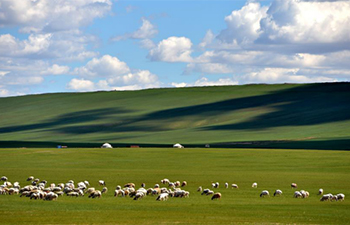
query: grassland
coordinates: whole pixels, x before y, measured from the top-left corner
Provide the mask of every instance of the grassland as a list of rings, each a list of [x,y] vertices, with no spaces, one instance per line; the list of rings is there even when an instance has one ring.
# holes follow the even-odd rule
[[[184,149],[146,148],[132,149],[128,148],[108,149],[0,149],[0,175],[6,175],[12,182],[19,181],[22,186],[26,184],[26,178],[30,175],[55,183],[64,182],[72,179],[77,182],[87,180],[96,188],[98,179],[105,179],[109,192],[100,199],[90,199],[86,197],[73,198],[64,196],[53,202],[34,200],[14,196],[0,195],[0,216],[1,224],[255,224],[348,224],[350,220],[350,203],[347,198],[350,194],[350,153],[346,151],[241,149]],[[129,198],[113,198],[113,191],[116,185],[133,182],[138,186],[144,181],[149,188],[164,178],[174,180],[187,181],[189,185],[185,189],[190,191],[190,197],[183,199],[172,198],[165,202],[157,202],[154,197],[147,197],[139,201],[134,201]],[[211,201],[209,197],[200,195],[196,190],[198,186],[209,187],[212,181],[220,182],[221,186],[218,190],[224,196],[218,201]],[[343,193],[347,196],[344,202],[320,202],[317,193],[319,188],[323,188],[328,193]],[[300,188],[309,191],[311,195],[308,199],[292,199],[293,191],[290,187],[291,182],[296,182]],[[278,187],[285,193],[281,197],[259,198],[260,192],[265,189],[273,193]],[[239,184],[240,189],[223,189],[223,182],[235,183]],[[258,183],[258,189],[250,188],[253,181]]]
[[[155,146],[169,146],[178,142],[188,146],[203,146],[208,143],[213,146],[287,148],[330,149],[350,149],[350,83],[331,83],[329,84],[290,84],[268,85],[253,85],[218,87],[207,87],[168,89],[156,89],[139,91],[79,93],[60,93],[4,98],[0,98],[1,111],[0,116],[0,147],[54,147],[58,144],[82,147],[87,146],[96,147],[107,141],[117,146],[128,146],[132,144]]]

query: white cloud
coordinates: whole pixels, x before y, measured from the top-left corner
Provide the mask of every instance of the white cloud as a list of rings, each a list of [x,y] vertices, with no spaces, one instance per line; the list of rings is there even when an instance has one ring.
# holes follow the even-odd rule
[[[229,65],[220,63],[188,63],[186,67],[184,72],[185,74],[189,74],[193,72],[197,72],[209,74],[219,74],[232,73],[234,70]]]
[[[72,90],[83,91],[91,91],[95,89],[95,85],[92,81],[83,79],[78,79],[74,78],[67,84],[67,88]]]
[[[250,2],[243,6],[240,10],[234,11],[229,16],[225,17],[225,21],[227,25],[227,29],[221,31],[217,38],[225,43],[236,44],[249,44],[258,38],[261,32],[260,27],[260,22],[262,18],[266,17],[266,13],[268,8],[264,6],[262,8],[259,3],[255,2]]]
[[[67,66],[60,66],[56,64],[53,64],[51,67],[47,68],[47,70],[41,72],[41,74],[55,75],[66,74],[69,72],[69,67]]]
[[[60,0],[53,1],[49,0],[32,1],[26,0],[6,0],[1,2],[0,15],[0,25],[5,26],[20,26],[22,27],[21,31],[26,32],[37,32],[42,31],[51,32],[75,29],[85,26],[92,22],[93,19],[104,16],[106,14],[111,10],[112,5],[112,1],[108,0],[80,0],[76,1]]]
[[[140,42],[140,46],[143,48],[147,49],[151,49],[156,47],[156,45],[152,40],[148,39],[142,39]]]
[[[200,49],[204,49],[208,46],[214,41],[215,37],[214,33],[210,30],[208,30],[201,43],[198,45]]]
[[[149,58],[153,61],[178,62],[188,62],[192,61],[192,59],[190,55],[192,51],[192,44],[191,40],[185,37],[174,37],[174,36],[163,40],[159,42],[157,46],[149,51],[149,53],[148,58]]]
[[[222,86],[237,85],[238,83],[238,82],[230,78],[220,78],[217,80],[210,80],[204,76],[193,83],[187,83],[183,82],[179,83],[173,82],[170,84],[174,87],[182,87],[205,86]]]
[[[302,83],[325,82],[334,82],[338,80],[330,77],[320,76],[310,76],[299,74],[299,69],[297,68],[288,69],[280,68],[265,68],[255,72],[248,73],[240,76],[235,76],[239,84],[256,83]]]
[[[9,91],[5,89],[2,89],[0,85],[0,97],[5,97],[9,95]]]
[[[148,20],[144,18],[142,18],[142,26],[137,30],[131,33],[123,34],[125,35],[117,36],[110,39],[113,41],[118,41],[130,38],[131,39],[148,39],[152,38],[159,33],[158,32],[158,31],[154,25]]]
[[[88,78],[90,80],[83,79],[74,79],[66,86],[70,89],[79,90],[115,90],[113,89],[122,90],[129,90],[159,87],[160,83],[157,75],[153,74],[147,70],[130,69],[125,62],[120,61],[118,58],[109,55],[105,55],[100,58],[95,58],[90,61],[84,66],[75,69],[73,74],[79,75],[84,78]],[[100,80],[91,80],[97,78]]]
[[[105,55],[100,58],[94,58],[85,65],[85,66],[77,68],[74,70],[74,74],[77,74],[83,77],[107,77],[116,76],[128,73],[130,72],[130,69],[125,62],[120,61],[117,57],[113,57],[109,55]]]

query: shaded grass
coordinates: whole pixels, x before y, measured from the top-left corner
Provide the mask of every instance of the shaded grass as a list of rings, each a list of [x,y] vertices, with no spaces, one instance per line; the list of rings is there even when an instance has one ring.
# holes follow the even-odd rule
[[[264,150],[246,149],[168,149],[164,148],[154,149],[124,149],[0,149],[0,156],[2,162],[0,166],[1,175],[6,175],[12,182],[19,181],[22,186],[26,184],[25,179],[31,175],[56,183],[65,182],[71,179],[78,181],[89,180],[92,186],[97,187],[97,181],[102,178],[106,181],[109,192],[100,199],[60,197],[56,202],[35,201],[15,196],[0,196],[0,212],[1,224],[197,224],[288,224],[292,223],[303,224],[347,224],[350,219],[350,205],[347,200],[343,202],[321,202],[316,194],[319,188],[323,188],[327,193],[343,193],[349,197],[350,176],[348,172],[350,168],[350,153],[343,151]],[[138,187],[144,181],[149,188],[165,177],[171,180],[185,180],[190,184],[185,189],[190,191],[190,198],[182,199],[171,198],[166,202],[157,202],[154,197],[149,196],[140,201],[134,201],[129,198],[113,198],[113,191],[116,185],[133,181]],[[212,181],[221,183],[219,190],[224,196],[220,201],[211,201],[209,196],[201,196],[196,190],[198,186],[209,187]],[[293,191],[289,186],[292,182],[298,183],[300,189],[308,190],[311,195],[309,199],[292,199]],[[259,198],[260,191],[267,189],[272,194],[279,187],[284,193],[282,197]],[[240,189],[224,189],[222,185],[226,182],[239,184]],[[258,183],[258,189],[250,188],[253,181]]]

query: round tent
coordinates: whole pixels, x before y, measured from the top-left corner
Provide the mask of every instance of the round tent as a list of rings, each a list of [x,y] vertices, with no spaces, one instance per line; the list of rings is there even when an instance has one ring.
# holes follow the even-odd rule
[[[110,145],[112,144],[106,143],[105,143],[100,147],[103,148],[114,148]]]

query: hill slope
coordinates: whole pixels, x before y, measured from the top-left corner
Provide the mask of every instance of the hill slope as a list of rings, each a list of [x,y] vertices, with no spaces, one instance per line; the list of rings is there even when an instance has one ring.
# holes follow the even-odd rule
[[[66,93],[35,95],[18,97],[0,98],[1,111],[0,116],[0,147],[23,146],[52,146],[58,143],[73,146],[99,146],[103,142],[125,145],[135,144],[168,145],[178,142],[189,145],[202,146],[207,143],[219,146],[232,146],[300,148],[339,149],[350,149],[350,83],[330,83],[328,84],[305,84],[255,85],[169,89],[155,89],[138,91],[78,93]]]

